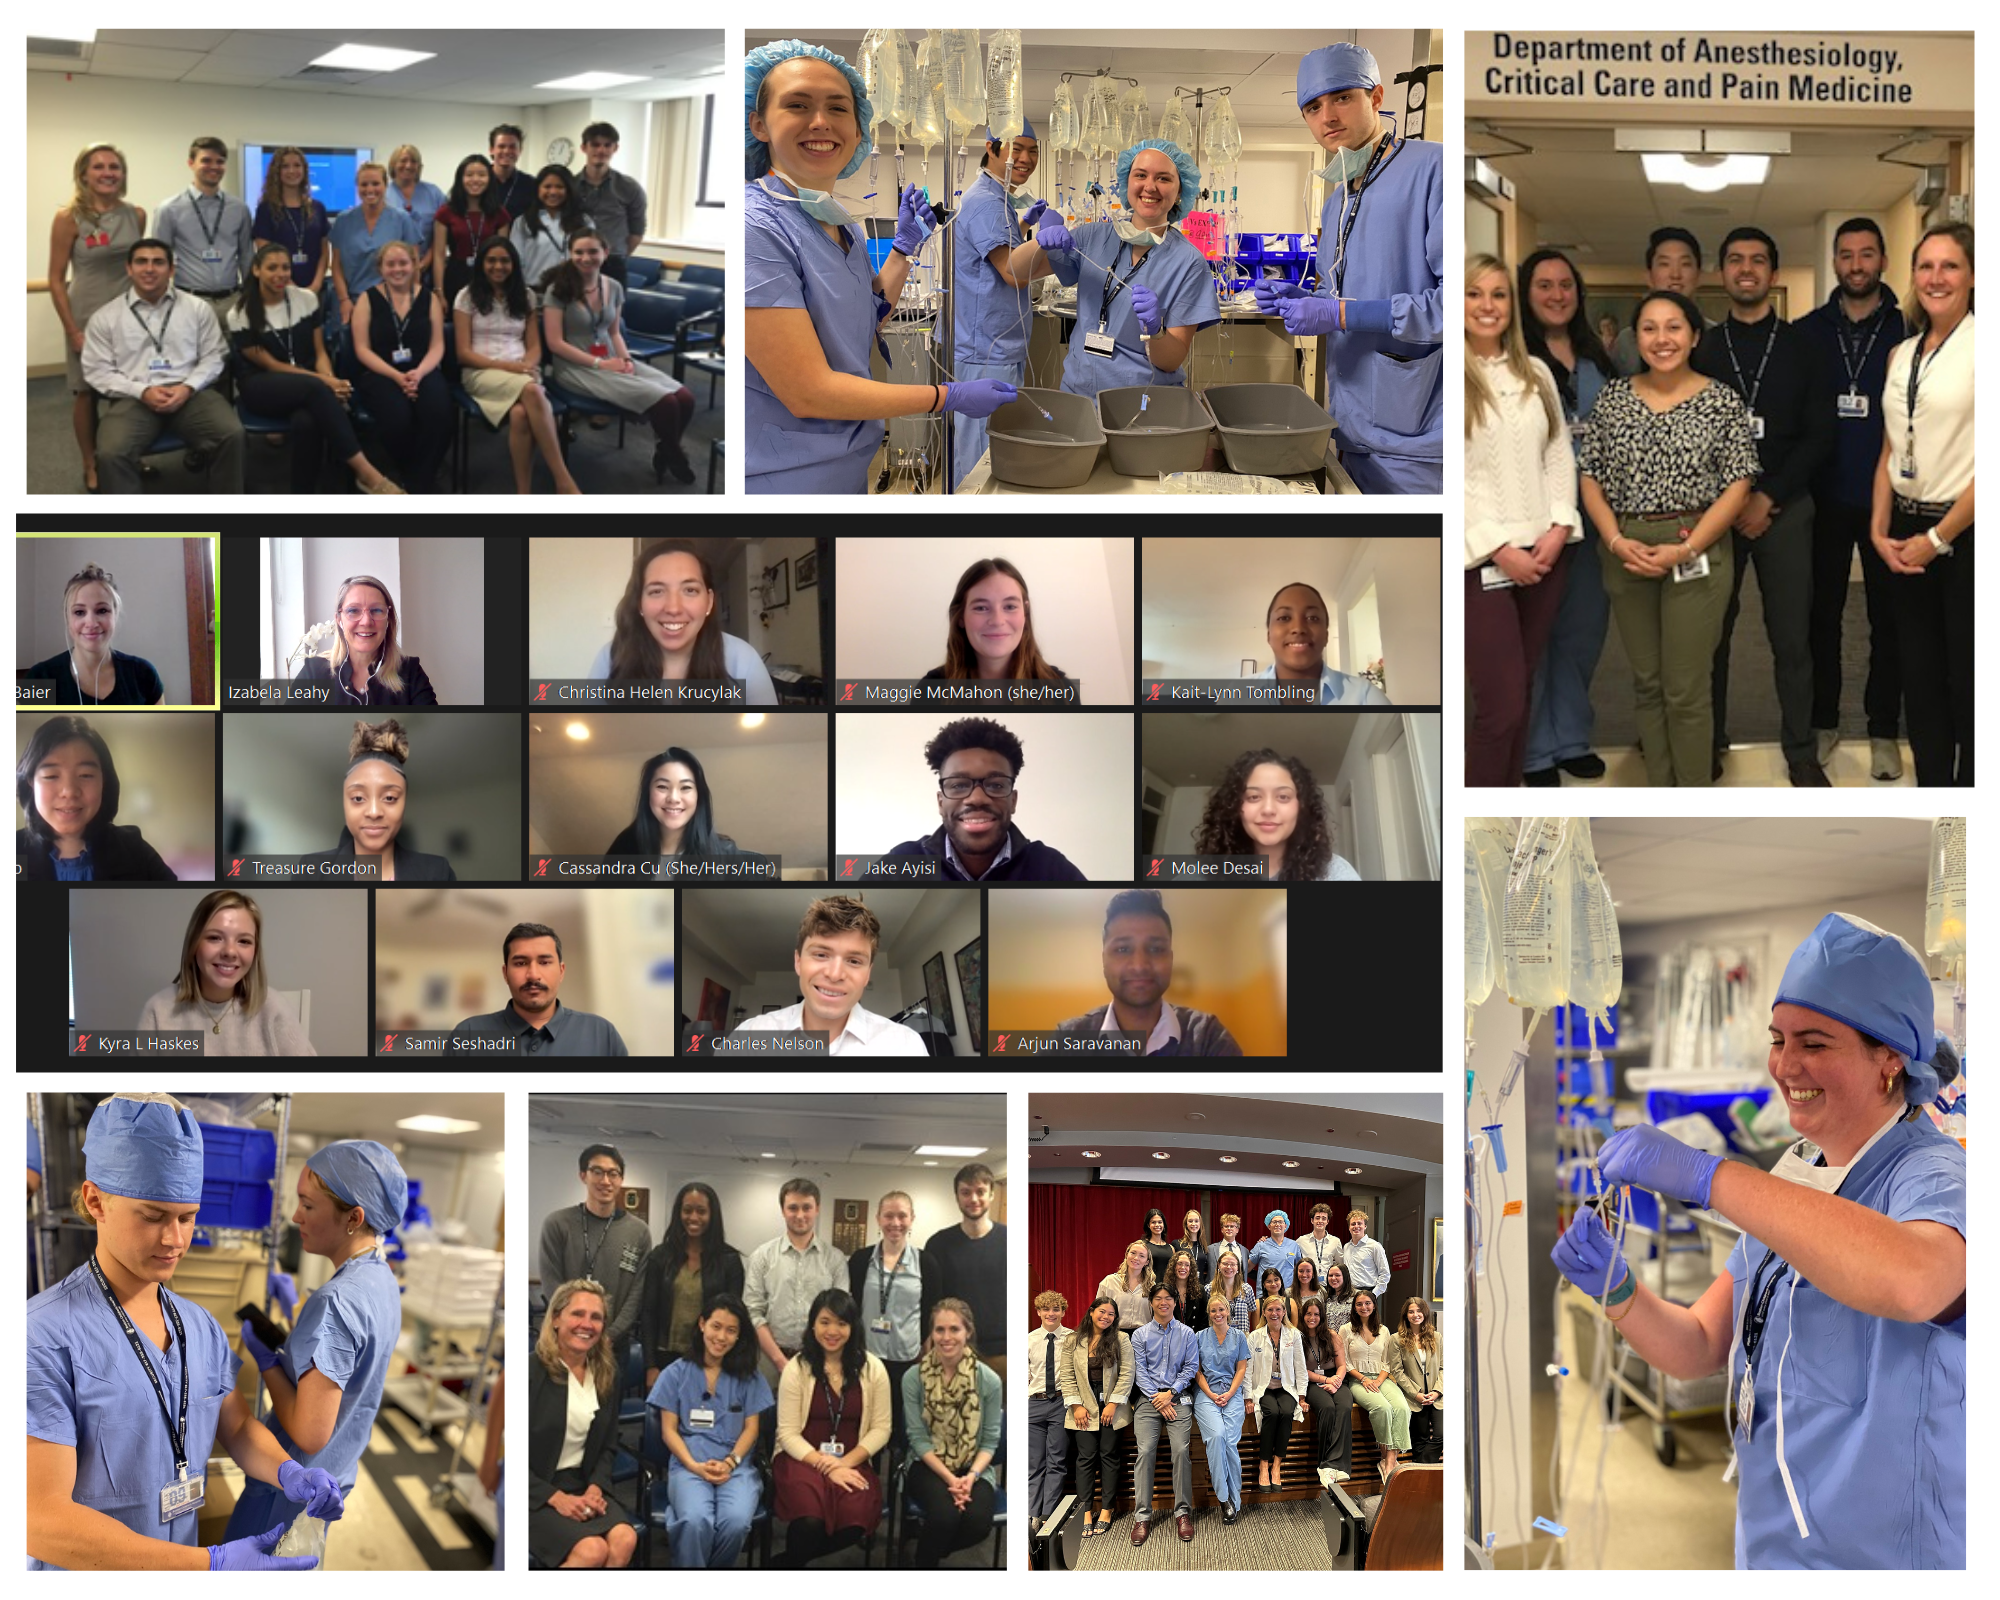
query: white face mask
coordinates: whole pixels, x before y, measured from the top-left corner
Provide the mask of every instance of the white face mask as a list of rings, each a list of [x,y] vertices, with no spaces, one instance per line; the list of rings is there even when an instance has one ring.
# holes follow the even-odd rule
[[[1329,183],[1345,184],[1364,175],[1372,161],[1377,140],[1372,139],[1360,149],[1342,147],[1333,152],[1332,160],[1318,171],[1317,176]]]
[[[1148,245],[1155,245],[1163,242],[1168,225],[1163,224],[1158,230],[1150,230],[1138,227],[1124,216],[1113,218],[1114,229],[1122,242],[1131,243],[1136,241]]]
[[[1837,1194],[1846,1177],[1876,1143],[1901,1120],[1907,1109],[1899,1107],[1886,1124],[1867,1140],[1846,1165],[1817,1165],[1821,1152],[1810,1140],[1800,1139],[1788,1148],[1771,1171],[1775,1177],[1829,1194]]]
[[[799,203],[807,215],[817,221],[845,228],[859,226],[830,191],[821,191],[795,185],[796,193],[791,192],[784,186],[791,183],[773,170],[771,175],[780,178],[781,187],[775,191],[769,187],[769,177],[760,181],[760,187],[774,198]]]

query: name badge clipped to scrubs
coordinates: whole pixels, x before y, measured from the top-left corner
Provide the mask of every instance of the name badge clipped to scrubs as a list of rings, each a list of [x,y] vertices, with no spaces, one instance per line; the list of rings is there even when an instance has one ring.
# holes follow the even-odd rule
[[[1737,1399],[1738,1425],[1746,1437],[1752,1434],[1755,1396],[1754,1372],[1747,1360],[1739,1386]]]
[[[178,1424],[151,1360],[145,1355],[137,1329],[117,1299],[94,1257],[89,1263],[96,1282],[119,1323],[156,1396],[173,1454],[176,1476],[158,1491],[162,1523],[170,1522],[203,1506],[205,1499],[205,1471],[190,1478],[187,1443],[187,1419],[189,1395],[189,1347],[181,1317],[170,1299],[162,1293],[161,1306],[172,1325],[175,1346],[180,1352]]]
[[[307,264],[307,255],[301,250],[293,253],[291,257],[292,262],[295,267],[301,267]]]
[[[1843,419],[1866,419],[1869,415],[1869,397],[1856,393],[1849,393],[1837,396],[1837,416]]]
[[[1765,436],[1765,419],[1760,415],[1753,414],[1749,417],[1753,440],[1762,441]]]
[[[1709,557],[1705,551],[1692,557],[1673,569],[1673,581],[1678,583],[1706,578],[1709,574],[1710,568]]]
[[[1084,347],[1088,353],[1102,357],[1113,357],[1116,353],[1116,340],[1105,328],[1101,327],[1097,330],[1086,334],[1084,340]]]
[[[716,1413],[712,1407],[698,1407],[690,1410],[688,1414],[688,1425],[691,1431],[711,1431],[715,1425]]]
[[[202,1507],[205,1501],[205,1477],[197,1479],[181,1479],[169,1484],[160,1490],[161,1522],[168,1522]]]

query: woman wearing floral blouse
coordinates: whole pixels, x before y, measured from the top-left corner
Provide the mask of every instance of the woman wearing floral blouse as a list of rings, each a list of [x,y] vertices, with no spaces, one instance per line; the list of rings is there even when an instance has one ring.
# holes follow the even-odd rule
[[[1646,371],[1608,384],[1598,398],[1580,458],[1582,508],[1600,537],[1600,564],[1622,641],[1635,675],[1635,712],[1648,783],[1663,786],[1709,786],[1713,781],[1711,669],[1732,587],[1730,531],[1759,469],[1749,415],[1736,391],[1695,373],[1688,363],[1703,323],[1696,305],[1678,293],[1656,290],[1640,303],[1633,323]]]

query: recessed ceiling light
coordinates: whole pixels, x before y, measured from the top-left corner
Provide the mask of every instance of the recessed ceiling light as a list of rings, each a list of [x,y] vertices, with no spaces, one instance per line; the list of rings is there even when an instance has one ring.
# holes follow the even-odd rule
[[[1089,1158],[1098,1158],[1102,1153],[1095,1150],[1084,1150],[1079,1153],[1084,1157]]]
[[[582,721],[572,721],[566,725],[565,730],[567,736],[576,741],[587,741],[591,736],[590,726]]]
[[[1362,1130],[1364,1136],[1372,1138],[1379,1137],[1377,1130],[1369,1129]]]
[[[984,1154],[987,1147],[969,1147],[933,1144],[927,1144],[916,1148],[913,1153],[920,1156],[961,1157],[972,1157]]]
[[[1169,1152],[1157,1151],[1152,1153],[1152,1158],[1158,1160],[1165,1160],[1170,1159]]]
[[[1296,1168],[1301,1164],[1293,1160],[1287,1160],[1281,1164],[1286,1168]]]
[[[395,1126],[410,1131],[443,1134],[467,1133],[478,1130],[482,1125],[478,1122],[426,1114],[400,1119]]]
[[[1234,1164],[1238,1158],[1230,1155],[1219,1156],[1220,1161],[1226,1164]]]
[[[1186,1120],[1193,1122],[1198,1122],[1206,1120],[1205,1114],[1197,1112],[1191,1112],[1186,1114]]]
[[[312,66],[340,69],[386,72],[400,70],[426,59],[433,59],[435,53],[411,51],[377,46],[346,44],[310,62]]]
[[[749,712],[741,715],[739,719],[739,725],[746,730],[751,730],[761,727],[766,721],[765,713],[758,712]]]
[[[1357,1167],[1351,1167],[1344,1170],[1349,1175],[1360,1175],[1364,1169]]]
[[[764,1152],[760,1152],[760,1158],[775,1158],[776,1153],[766,1151]]]
[[[536,88],[583,91],[590,91],[646,81],[644,77],[602,72],[587,72],[564,79],[537,84]]]
[[[1861,830],[1854,828],[1843,828],[1830,828],[1824,831],[1827,837],[1858,837]]]
[[[940,1163],[935,1160],[927,1160],[922,1163],[927,1167],[937,1167]]]

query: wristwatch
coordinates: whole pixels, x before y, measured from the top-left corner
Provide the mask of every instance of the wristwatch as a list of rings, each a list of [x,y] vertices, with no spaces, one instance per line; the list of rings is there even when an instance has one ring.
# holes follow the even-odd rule
[[[1926,532],[1926,536],[1931,546],[1936,554],[1947,556],[1953,553],[1951,543],[1940,538],[1936,528],[1933,527]]]

